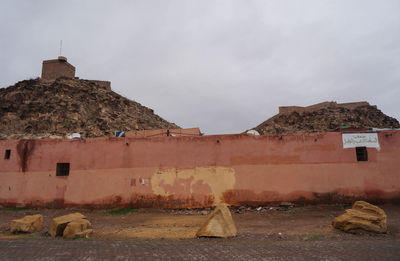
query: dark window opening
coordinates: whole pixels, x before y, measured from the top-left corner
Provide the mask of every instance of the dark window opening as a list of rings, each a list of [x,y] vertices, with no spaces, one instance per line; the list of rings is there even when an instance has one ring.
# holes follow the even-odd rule
[[[5,159],[10,159],[11,151],[10,149],[6,149],[5,152],[4,160]]]
[[[356,147],[356,151],[357,161],[368,161],[368,155],[367,148],[365,147]]]
[[[70,167],[70,163],[57,163],[56,174],[56,176],[69,176]]]

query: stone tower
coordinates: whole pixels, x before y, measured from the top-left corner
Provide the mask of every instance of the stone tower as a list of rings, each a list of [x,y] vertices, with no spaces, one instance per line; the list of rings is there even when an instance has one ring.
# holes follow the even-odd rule
[[[42,68],[42,73],[41,78],[47,80],[54,80],[60,77],[69,77],[71,78],[75,77],[75,67],[67,62],[67,58],[63,56],[59,56],[58,59],[48,60],[43,61]]]

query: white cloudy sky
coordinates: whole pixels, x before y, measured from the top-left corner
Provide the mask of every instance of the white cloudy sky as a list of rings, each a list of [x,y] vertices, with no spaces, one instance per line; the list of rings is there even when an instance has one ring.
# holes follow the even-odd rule
[[[162,117],[183,127],[200,127],[205,134],[241,132],[255,126],[277,113],[278,106],[287,105],[305,106],[324,101],[348,102],[353,101],[367,101],[378,106],[384,113],[400,119],[400,1],[383,0],[341,0],[243,1],[179,0],[108,1],[0,0],[0,87],[5,87],[21,80],[40,76],[42,60],[56,58],[59,54],[60,39],[64,42],[62,54],[77,68],[77,77],[88,79],[111,80],[113,90],[152,109]]]

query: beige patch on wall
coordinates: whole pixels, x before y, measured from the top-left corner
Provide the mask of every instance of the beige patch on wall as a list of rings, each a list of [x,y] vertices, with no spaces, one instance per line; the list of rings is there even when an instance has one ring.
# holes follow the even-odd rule
[[[160,169],[155,173],[153,175],[151,179],[152,190],[154,194],[164,196],[179,194],[210,194],[205,191],[211,191],[211,193],[214,197],[214,203],[216,204],[220,203],[222,194],[227,190],[233,189],[235,184],[235,172],[233,168],[223,167],[198,167],[190,169],[180,169],[176,168]]]

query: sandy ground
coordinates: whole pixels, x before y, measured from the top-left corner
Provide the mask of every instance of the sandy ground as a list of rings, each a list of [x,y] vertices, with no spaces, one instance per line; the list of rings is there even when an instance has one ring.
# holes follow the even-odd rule
[[[85,215],[91,222],[95,233],[91,236],[95,239],[125,239],[134,238],[138,239],[159,238],[171,239],[188,238],[193,238],[197,230],[206,219],[210,210],[175,210],[141,209],[135,212],[119,215],[108,215],[102,210],[68,209],[37,209],[15,210],[3,208],[0,211],[0,238],[45,238],[49,237],[46,232],[51,219],[55,217],[75,212],[79,212]],[[238,230],[238,236],[253,238],[263,237],[280,240],[333,240],[382,238],[400,240],[400,205],[385,204],[380,206],[386,213],[388,217],[388,233],[379,235],[352,235],[333,229],[331,223],[333,218],[343,213],[345,209],[352,206],[332,205],[306,206],[285,208],[271,207],[265,207],[259,210],[255,209],[231,209],[232,215]],[[9,232],[9,225],[11,221],[31,214],[42,214],[44,218],[43,230],[37,233],[31,234],[14,235]]]

